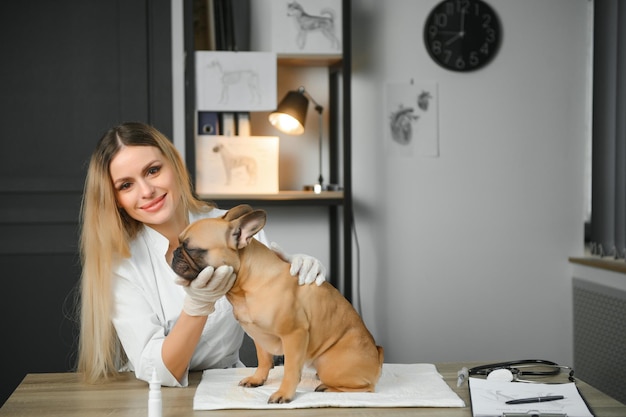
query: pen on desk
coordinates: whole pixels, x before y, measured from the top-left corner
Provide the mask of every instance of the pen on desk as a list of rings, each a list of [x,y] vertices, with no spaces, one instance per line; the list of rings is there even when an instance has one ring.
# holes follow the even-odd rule
[[[510,405],[517,404],[523,404],[532,403],[545,402],[559,400],[564,399],[564,396],[560,395],[559,395],[554,396],[534,397],[527,398],[510,400],[505,402],[505,403]]]

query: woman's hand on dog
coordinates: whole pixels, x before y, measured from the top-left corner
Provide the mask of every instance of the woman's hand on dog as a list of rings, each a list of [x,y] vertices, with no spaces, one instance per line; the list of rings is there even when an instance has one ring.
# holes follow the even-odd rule
[[[298,281],[299,285],[307,284],[308,285],[315,282],[318,287],[326,280],[326,269],[322,263],[317,259],[311,256],[304,254],[300,254],[288,255],[276,242],[271,242],[270,247],[279,257],[291,265],[290,272],[292,276],[298,276]]]
[[[214,311],[214,305],[216,301],[227,293],[233,285],[236,279],[236,275],[231,266],[223,265],[216,269],[210,266],[203,269],[194,280],[190,281],[186,279],[179,277],[175,279],[176,284],[183,286],[186,295],[183,306],[183,310],[189,315],[194,316],[199,316],[208,315]]]

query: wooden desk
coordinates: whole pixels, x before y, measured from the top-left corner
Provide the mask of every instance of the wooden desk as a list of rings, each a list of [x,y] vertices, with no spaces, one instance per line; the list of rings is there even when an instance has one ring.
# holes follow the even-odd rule
[[[17,416],[85,417],[106,416],[147,416],[148,384],[135,378],[133,373],[123,374],[118,381],[99,385],[87,385],[80,382],[80,375],[72,373],[53,373],[49,374],[28,374],[0,410],[0,417]],[[473,364],[441,363],[436,366],[449,385],[465,402],[467,406],[463,408],[332,408],[285,410],[238,410],[194,411],[192,407],[195,388],[199,382],[201,373],[190,374],[190,386],[186,388],[162,388],[163,406],[163,417],[209,416],[214,417],[232,417],[279,416],[284,417],[299,416],[303,417],[324,415],[335,416],[386,417],[402,416],[457,417],[472,417],[467,383],[460,388],[456,387],[456,373],[463,366],[474,366]],[[597,417],[626,417],[626,406],[600,392],[582,381],[577,381],[578,386]]]

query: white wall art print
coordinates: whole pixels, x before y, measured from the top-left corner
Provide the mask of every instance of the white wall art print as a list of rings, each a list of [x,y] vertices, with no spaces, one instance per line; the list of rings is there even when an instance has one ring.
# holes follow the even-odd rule
[[[251,4],[251,44],[252,50],[261,51],[271,51],[281,54],[342,54],[342,0],[253,0]]]
[[[437,82],[416,82],[412,80],[408,82],[390,82],[386,83],[385,100],[385,146],[389,155],[408,156],[439,157],[438,122],[438,105]]]
[[[277,63],[276,54],[267,52],[200,51],[196,51],[196,106],[198,111],[270,111],[276,109],[277,73]]]
[[[200,195],[225,194],[265,194],[278,192],[278,170],[279,138],[272,136],[235,136],[197,135],[196,140],[196,192]]]

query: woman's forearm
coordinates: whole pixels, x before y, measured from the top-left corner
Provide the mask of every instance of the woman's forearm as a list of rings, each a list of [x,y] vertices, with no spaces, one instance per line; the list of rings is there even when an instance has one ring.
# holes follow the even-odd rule
[[[180,316],[173,328],[164,341],[162,348],[162,357],[164,364],[177,380],[181,380],[187,369],[194,351],[199,341],[204,327],[207,320],[207,316],[191,316],[182,311]]]

